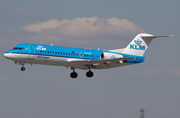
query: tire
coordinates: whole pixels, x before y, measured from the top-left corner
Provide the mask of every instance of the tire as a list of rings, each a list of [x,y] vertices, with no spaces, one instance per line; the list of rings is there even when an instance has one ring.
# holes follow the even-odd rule
[[[26,68],[25,67],[21,67],[21,71],[25,71]]]
[[[78,74],[76,72],[72,72],[70,75],[71,78],[77,78]]]

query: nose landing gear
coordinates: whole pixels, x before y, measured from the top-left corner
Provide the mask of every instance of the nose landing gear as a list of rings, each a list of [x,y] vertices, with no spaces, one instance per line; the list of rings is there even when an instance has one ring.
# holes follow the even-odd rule
[[[23,62],[19,62],[15,61],[15,64],[22,65],[21,70],[21,71],[25,71],[27,69],[24,67],[25,63]]]

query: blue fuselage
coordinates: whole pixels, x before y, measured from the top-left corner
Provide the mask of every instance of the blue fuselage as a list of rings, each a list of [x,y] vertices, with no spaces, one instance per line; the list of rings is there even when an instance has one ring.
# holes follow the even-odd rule
[[[83,59],[100,60],[101,58],[101,54],[105,52],[114,54],[118,54],[127,57],[132,57],[136,55],[131,55],[120,53],[108,51],[102,50],[87,49],[77,48],[64,47],[56,46],[43,45],[35,44],[18,44],[20,45],[16,45],[13,49],[6,52],[4,53],[19,54],[24,54],[29,55],[28,58],[29,59],[31,60],[36,59],[42,58],[45,59],[49,59],[51,57],[62,57],[66,58]],[[144,62],[144,56],[135,56],[139,58],[135,59],[126,60],[128,61],[125,63],[139,63]],[[117,57],[112,57],[115,58]]]

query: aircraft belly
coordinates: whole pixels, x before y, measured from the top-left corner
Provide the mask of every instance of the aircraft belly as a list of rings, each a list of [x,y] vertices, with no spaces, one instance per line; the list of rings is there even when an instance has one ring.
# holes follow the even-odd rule
[[[36,55],[34,60],[29,60],[29,62],[31,62],[35,64],[39,64],[50,65],[55,65],[59,66],[60,65],[64,65],[65,61],[66,63],[67,58],[61,57],[48,56]]]
[[[69,62],[68,64],[67,59],[68,59],[70,58],[60,57],[49,56],[35,55],[35,58],[32,60],[27,59],[22,62],[33,64],[49,65],[57,66],[61,66],[70,67]]]
[[[71,58],[61,57],[50,56],[42,55],[37,55],[21,54],[14,54],[13,58],[9,60],[14,61],[27,63],[34,64],[48,65],[59,66],[63,66],[67,67],[76,68],[80,69],[87,70],[89,66],[92,69],[106,69],[118,67],[122,66],[131,65],[128,63],[105,63],[89,64],[85,64],[81,63],[81,60],[80,62],[75,64],[71,63],[70,63],[67,61]],[[30,59],[29,60],[29,56],[34,57]],[[132,62],[131,64],[133,64]]]

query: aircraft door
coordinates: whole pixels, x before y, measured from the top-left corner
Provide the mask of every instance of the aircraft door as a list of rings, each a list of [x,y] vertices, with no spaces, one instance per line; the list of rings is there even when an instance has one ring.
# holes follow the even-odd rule
[[[35,55],[35,51],[34,46],[30,45],[28,46],[29,48],[29,55],[28,59],[31,60],[33,60]]]
[[[82,57],[83,59],[83,53],[81,52],[79,54],[81,59]]]

